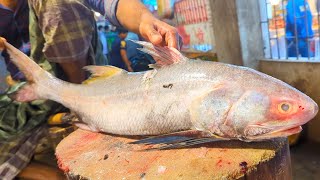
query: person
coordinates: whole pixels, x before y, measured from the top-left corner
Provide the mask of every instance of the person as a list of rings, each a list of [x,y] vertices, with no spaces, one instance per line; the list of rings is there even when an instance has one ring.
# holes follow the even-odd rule
[[[6,0],[0,0],[0,11],[1,15],[0,28],[0,36],[6,38],[8,42],[18,49],[19,49],[26,54],[30,56],[29,28],[28,30],[29,20],[28,18],[29,10],[27,1],[20,1],[14,0],[10,1]],[[10,57],[5,51],[0,54],[4,57],[7,69],[13,79],[16,80],[23,79],[24,77],[22,73],[20,73],[16,66],[10,62]]]
[[[108,62],[108,51],[107,38],[106,34],[105,29],[102,25],[99,25],[98,28],[98,32],[100,41],[102,45],[102,50],[103,54],[105,57],[106,61],[102,64],[100,65],[106,65],[110,64]]]
[[[44,121],[36,119],[44,116],[49,111],[45,109],[45,105],[36,105],[32,103],[13,103],[9,105],[2,106],[4,104],[12,102],[6,95],[0,94],[0,115],[1,113],[0,122],[0,179],[10,179],[19,173],[19,177],[27,177],[30,168],[39,167],[40,174],[44,174],[59,179],[63,178],[63,174],[58,170],[47,165],[36,162],[28,163],[35,150],[39,140],[43,137],[44,133],[43,128],[36,128]],[[1,15],[0,28],[0,36],[6,38],[8,42],[26,54],[30,56],[29,25],[29,10],[27,1],[21,0],[0,0],[0,11]],[[7,70],[10,75],[6,77],[8,84],[15,81],[24,80],[24,76],[10,60],[10,56],[4,50],[1,54],[5,60]],[[26,118],[26,114],[28,114],[29,119]],[[21,168],[25,171],[20,172]],[[29,165],[26,169],[25,167],[29,163]],[[15,156],[15,154],[19,154],[19,156]]]
[[[310,47],[309,40],[311,38],[313,38],[314,34],[312,27],[312,16],[310,8],[308,2],[305,0],[289,0],[286,7],[287,12],[286,21],[286,36],[288,52],[288,57],[313,57],[315,52],[312,52]]]
[[[149,55],[139,50],[139,48],[142,48],[142,46],[134,42],[133,41],[133,40],[138,41],[141,39],[138,35],[132,32],[129,32],[128,35],[125,40],[126,42],[126,51],[127,57],[131,63],[131,66],[134,72],[137,72],[149,70],[149,65],[155,63],[154,59]]]
[[[30,37],[31,49],[31,57],[45,69],[55,74],[65,80],[74,83],[80,83],[87,78],[86,72],[81,69],[85,66],[91,64],[96,64],[103,59],[101,48],[99,46],[95,24],[91,9],[93,9],[107,16],[110,22],[115,25],[124,27],[141,35],[146,39],[156,45],[167,46],[178,48],[179,47],[177,31],[171,26],[157,19],[137,0],[80,0],[74,1],[60,0],[56,1],[46,0],[29,0]],[[2,116],[4,121],[14,124],[21,121],[19,133],[9,134],[11,138],[1,142],[15,145],[0,152],[11,152],[11,150],[15,150],[14,154],[9,153],[7,157],[0,159],[5,161],[0,167],[0,171],[1,179],[10,179],[15,177],[27,165],[31,158],[35,149],[35,145],[45,132],[45,127],[42,125],[50,113],[48,109],[60,112],[61,108],[55,108],[47,102],[42,102],[40,106],[36,103],[31,102],[27,103],[11,103],[8,96],[0,97],[7,106],[13,116]],[[27,2],[24,0],[2,0],[8,3]],[[0,49],[4,49],[4,43],[5,39],[0,38]],[[35,99],[25,97],[25,99],[18,99],[21,101],[27,102]],[[28,114],[36,119],[27,119],[23,114]],[[17,17],[23,17],[22,12],[15,12]],[[23,158],[15,155],[24,152]],[[23,125],[36,123],[38,125],[26,126]],[[9,132],[1,131],[5,136]],[[0,114],[5,114],[5,111],[0,111]],[[29,114],[27,107],[31,107]],[[4,21],[2,16],[0,24]],[[12,139],[15,143],[9,143]],[[26,111],[19,111],[24,108]],[[18,116],[15,117],[16,114],[22,114]],[[19,141],[14,141],[18,137]],[[2,153],[3,156],[8,153]],[[23,134],[20,130],[23,129]]]
[[[111,48],[110,58],[110,65],[124,69],[130,72],[133,72],[133,70],[131,66],[131,63],[128,58],[126,48],[127,48],[125,38],[127,37],[128,31],[122,28],[117,28],[118,36],[114,41]]]

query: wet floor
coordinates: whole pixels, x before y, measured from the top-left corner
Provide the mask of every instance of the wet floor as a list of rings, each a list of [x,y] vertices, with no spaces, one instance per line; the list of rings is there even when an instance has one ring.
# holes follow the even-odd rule
[[[320,143],[306,142],[304,142],[291,148],[292,169],[293,179],[296,180],[319,180],[320,178]]]

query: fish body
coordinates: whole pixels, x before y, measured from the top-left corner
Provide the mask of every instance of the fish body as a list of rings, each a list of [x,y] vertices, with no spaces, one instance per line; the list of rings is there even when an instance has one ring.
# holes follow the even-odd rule
[[[13,61],[26,76],[30,84],[22,90],[18,97],[33,96],[37,98],[54,100],[69,108],[77,114],[85,125],[81,127],[94,131],[98,131],[121,135],[158,135],[190,130],[204,132],[210,136],[216,136],[229,139],[252,140],[258,140],[290,135],[302,131],[300,126],[313,118],[318,113],[318,106],[311,98],[285,83],[272,77],[249,68],[220,63],[187,59],[174,49],[156,47],[144,42],[137,42],[144,46],[142,50],[154,56],[157,62],[155,69],[140,73],[129,73],[115,67],[106,66],[106,67],[91,66],[85,67],[93,74],[94,80],[85,84],[71,84],[58,79],[40,68],[36,63],[6,42],[6,47]]]

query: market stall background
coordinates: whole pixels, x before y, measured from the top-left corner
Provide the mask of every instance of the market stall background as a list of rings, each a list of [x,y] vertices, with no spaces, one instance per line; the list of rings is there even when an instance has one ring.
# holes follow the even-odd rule
[[[183,40],[183,45],[181,51],[187,53],[204,53],[215,54],[215,44],[211,12],[209,0],[150,0],[143,0],[144,4],[159,17],[165,21],[171,20],[172,25],[176,27]]]

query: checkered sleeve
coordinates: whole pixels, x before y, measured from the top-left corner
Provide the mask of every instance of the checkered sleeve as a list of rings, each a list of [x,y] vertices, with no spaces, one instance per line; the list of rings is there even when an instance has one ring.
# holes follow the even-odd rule
[[[85,1],[53,0],[28,0],[37,18],[37,23],[45,40],[44,46],[42,50],[48,61],[58,63],[71,62],[79,60],[87,60],[89,55],[89,50],[93,38],[93,34],[95,30],[95,21],[91,9],[84,5]]]
[[[114,25],[120,27],[118,26],[122,26],[121,25],[118,20],[116,16],[117,7],[118,3],[119,0],[87,0],[87,2],[92,9],[102,14],[104,14],[107,19]]]
[[[119,0],[105,0],[105,15],[112,24],[116,26],[120,27],[121,25],[118,20],[116,16],[116,14],[118,3]]]
[[[99,14],[105,15],[105,0],[86,0],[86,1],[91,8],[95,11],[101,13]]]

